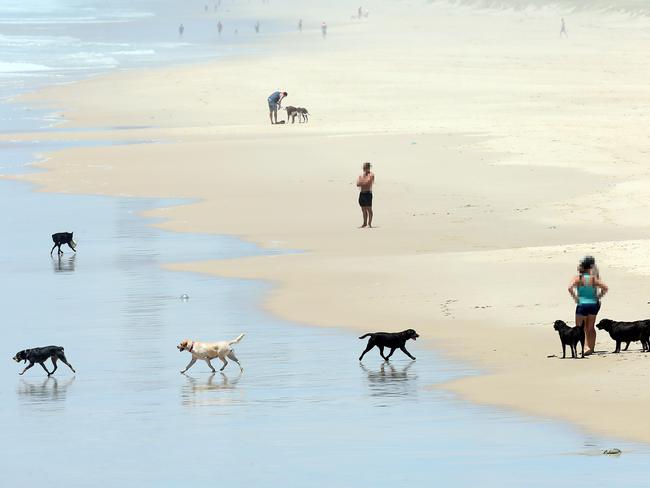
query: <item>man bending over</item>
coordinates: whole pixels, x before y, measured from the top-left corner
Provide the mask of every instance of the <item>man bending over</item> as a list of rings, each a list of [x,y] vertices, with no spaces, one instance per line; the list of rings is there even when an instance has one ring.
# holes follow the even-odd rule
[[[281,102],[284,98],[288,96],[288,92],[282,92],[276,91],[268,97],[268,103],[270,114],[270,119],[272,124],[277,124],[277,113],[281,106]]]

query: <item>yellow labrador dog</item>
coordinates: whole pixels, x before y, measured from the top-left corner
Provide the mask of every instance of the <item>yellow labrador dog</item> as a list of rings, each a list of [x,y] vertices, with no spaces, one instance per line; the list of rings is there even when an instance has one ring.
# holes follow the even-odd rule
[[[244,371],[232,348],[232,345],[239,343],[245,334],[240,334],[237,338],[231,341],[212,342],[214,343],[194,341],[185,338],[177,347],[180,352],[187,351],[191,353],[192,358],[186,368],[180,372],[182,374],[192,367],[198,359],[204,360],[213,372],[216,372],[210,361],[213,359],[218,358],[222,361],[223,365],[220,371],[224,370],[228,363],[226,357],[237,363],[242,371]]]

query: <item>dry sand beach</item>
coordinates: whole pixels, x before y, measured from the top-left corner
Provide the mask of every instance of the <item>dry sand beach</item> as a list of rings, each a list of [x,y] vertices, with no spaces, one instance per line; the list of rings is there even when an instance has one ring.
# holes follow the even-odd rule
[[[640,353],[600,354],[581,361],[559,360],[560,343],[551,323],[559,318],[572,322],[573,306],[566,289],[580,256],[594,254],[610,290],[599,316],[623,320],[646,318],[649,314],[646,290],[650,268],[646,206],[650,201],[648,122],[650,18],[586,11],[570,14],[555,9],[493,10],[435,4],[368,4],[371,16],[362,22],[347,21],[355,9],[338,8],[335,15],[342,19],[323,42],[317,30],[273,36],[265,53],[198,65],[117,73],[69,85],[48,88],[25,97],[31,104],[62,109],[67,126],[91,128],[77,137],[112,140],[150,140],[151,144],[80,148],[48,154],[40,166],[48,171],[23,176],[49,192],[194,198],[196,203],[155,211],[167,229],[237,235],[264,246],[305,252],[225,261],[178,264],[173,269],[266,280],[276,285],[265,301],[268,309],[284,318],[318,326],[347,326],[357,331],[417,329],[428,345],[485,372],[444,386],[473,401],[513,408],[545,417],[562,418],[593,431],[650,443],[648,375],[648,357]],[[290,92],[286,103],[310,108],[310,124],[270,126],[265,98],[278,87]],[[354,182],[364,160],[373,162],[375,174],[375,229],[357,229],[361,219]],[[278,20],[294,23],[296,15],[278,1]],[[596,351],[613,351],[612,340],[600,332]],[[560,16],[567,17],[568,40],[559,38]],[[10,134],[3,139],[31,139],[39,134]],[[110,130],[117,126],[139,126],[133,129]]]

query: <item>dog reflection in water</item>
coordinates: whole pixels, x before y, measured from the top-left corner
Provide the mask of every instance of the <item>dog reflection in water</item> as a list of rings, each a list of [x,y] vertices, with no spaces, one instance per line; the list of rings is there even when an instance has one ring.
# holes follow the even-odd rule
[[[55,377],[50,376],[42,381],[36,381],[22,380],[17,390],[17,393],[31,403],[45,403],[63,401],[66,397],[67,389],[76,381],[74,376],[63,382],[59,382]]]
[[[75,271],[75,267],[76,253],[71,255],[57,255],[56,257],[52,257],[53,268],[56,273],[63,272],[63,273]]]
[[[382,362],[378,369],[369,369],[360,362],[360,367],[367,375],[369,385],[372,396],[402,396],[409,395],[416,386],[413,380],[417,379],[417,375],[407,373],[414,363],[410,362],[404,367],[397,367],[390,363]]]
[[[183,374],[188,380],[182,389],[183,404],[189,406],[199,406],[224,405],[233,403],[233,399],[230,395],[224,396],[216,395],[219,393],[226,393],[235,389],[242,376],[241,370],[238,375],[231,379],[223,372],[210,374],[206,381],[200,381],[193,377],[187,374]]]

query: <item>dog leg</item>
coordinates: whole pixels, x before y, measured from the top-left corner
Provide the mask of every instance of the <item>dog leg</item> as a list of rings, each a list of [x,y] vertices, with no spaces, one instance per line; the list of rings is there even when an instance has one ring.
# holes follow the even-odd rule
[[[54,244],[51,250],[50,255],[52,255],[53,251],[56,247],[56,244]]]
[[[183,374],[194,365],[197,360],[193,357],[184,370],[183,370],[179,373]]]
[[[566,355],[565,351],[566,347],[566,343],[564,342],[562,342],[563,354],[562,359],[565,359]]]
[[[584,340],[579,342],[581,343],[581,356],[582,358],[586,357],[584,355]]]
[[[387,357],[385,358],[387,362],[388,360],[389,362],[390,357],[392,356],[396,349],[397,348],[391,348],[391,350]]]
[[[230,359],[236,362],[240,368],[240,371],[243,371],[243,369],[239,361],[234,352],[235,351],[230,351],[227,356]]]
[[[76,373],[75,369],[74,369],[70,363],[68,363],[66,358],[64,354],[62,354],[58,356],[59,361],[60,360],[71,369],[73,373]]]
[[[46,372],[48,375],[49,377],[51,374],[44,364],[45,363],[39,363]]]
[[[416,358],[409,353],[406,349],[405,346],[401,346],[400,349],[409,357],[413,360],[416,360]]]
[[[627,342],[625,347],[624,350],[625,351],[627,351],[630,344],[630,342]]]
[[[76,254],[76,249],[72,247],[70,243],[67,244],[70,249],[72,249]]]
[[[228,362],[225,358],[220,356],[219,359],[222,361],[223,365],[220,369],[220,371],[223,371],[226,367],[228,363]]]
[[[213,373],[216,373],[216,371],[210,361],[210,359],[205,359],[205,363],[206,362]]]
[[[33,367],[35,363],[31,363],[26,367],[25,367],[23,371],[20,373],[19,374],[19,375],[23,375],[26,371]]]
[[[388,361],[388,359],[384,354],[384,346],[380,346],[382,345],[378,346],[380,350],[380,354],[382,358],[386,361]]]
[[[57,357],[52,355],[51,360],[54,367],[52,371],[48,374],[48,376],[54,374],[54,372],[58,369],[57,362]]]
[[[361,361],[365,354],[374,348],[375,344],[372,341],[372,339],[370,339],[365,349],[359,358],[359,361]]]
[[[577,359],[577,343],[576,345],[575,343],[571,345],[571,349],[572,357],[573,359]]]
[[[616,347],[614,353],[620,353],[621,342],[620,341],[616,341]]]

